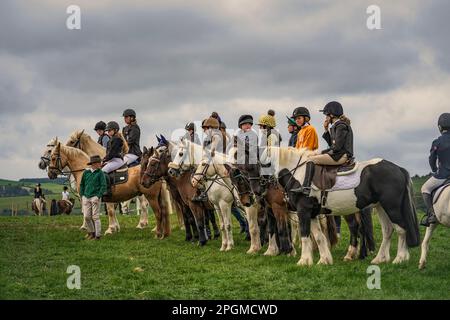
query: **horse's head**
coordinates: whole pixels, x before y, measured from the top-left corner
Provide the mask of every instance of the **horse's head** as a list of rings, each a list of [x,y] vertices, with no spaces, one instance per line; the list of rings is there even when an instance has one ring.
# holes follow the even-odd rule
[[[168,170],[168,165],[170,161],[170,156],[168,152],[168,148],[163,146],[155,148],[151,147],[151,149],[147,151],[148,157],[145,169],[141,177],[141,184],[147,188],[166,175]]]
[[[66,141],[66,146],[72,147],[76,148],[81,149],[82,141],[85,135],[84,130],[77,130],[72,133],[69,138],[67,142]]]
[[[48,170],[48,177],[51,179],[55,179],[63,172],[63,168],[67,166],[67,158],[61,151],[61,143],[57,142],[56,146],[54,148],[51,152],[49,159]]]
[[[56,146],[58,142],[58,139],[56,138],[52,138],[47,144],[45,149],[44,150],[38,165],[41,170],[45,170],[49,164],[50,160],[50,157],[53,150]]]
[[[237,168],[232,168],[230,171],[230,176],[231,180],[237,191],[241,202],[244,206],[249,207],[254,204],[254,195],[251,188],[248,178],[245,172],[243,172]]]
[[[174,148],[172,154],[172,161],[168,165],[169,169],[168,174],[173,177],[178,177],[182,172],[190,169],[190,153],[188,148],[189,144],[183,140],[178,144],[177,148]]]

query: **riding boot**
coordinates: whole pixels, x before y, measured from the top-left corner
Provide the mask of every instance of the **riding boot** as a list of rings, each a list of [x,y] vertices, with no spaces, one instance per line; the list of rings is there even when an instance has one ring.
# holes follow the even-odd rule
[[[422,193],[423,199],[427,208],[427,215],[423,217],[420,224],[423,226],[428,227],[432,224],[438,223],[438,221],[435,215],[434,209],[433,206],[433,198],[431,194],[426,193]]]
[[[240,211],[236,206],[232,207],[231,211],[233,215],[238,221],[240,225],[240,233],[244,233],[248,227],[247,221],[246,220],[242,215]]]
[[[305,179],[304,177],[304,180],[303,185],[298,188],[296,188],[289,190],[290,192],[297,193],[302,193],[307,196],[311,195],[310,194],[312,181],[314,176],[315,168],[315,164],[310,161],[306,163]]]
[[[197,190],[197,194],[196,195],[192,197],[191,201],[196,202],[207,202],[208,200],[207,194],[203,191]]]

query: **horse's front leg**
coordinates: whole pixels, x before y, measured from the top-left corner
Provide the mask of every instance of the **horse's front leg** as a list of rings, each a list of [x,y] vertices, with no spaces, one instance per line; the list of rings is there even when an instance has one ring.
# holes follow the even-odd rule
[[[359,232],[358,234],[359,227],[355,215],[346,215],[348,216],[344,216],[344,218],[347,223],[349,229],[350,235],[350,244],[348,248],[346,256],[344,257],[344,261],[351,261],[356,259],[357,257],[358,245],[358,238]]]
[[[321,229],[320,223],[317,218],[313,218],[315,219],[311,219],[311,230],[314,236],[314,238],[317,244],[320,256],[320,258],[318,262],[318,264],[323,264],[327,265],[329,264],[333,264],[333,260],[330,249],[328,240],[324,234]]]
[[[310,237],[311,233],[311,209],[297,208],[297,214],[299,219],[300,227],[301,243],[302,243],[300,260],[298,261],[297,265],[302,266],[311,266],[313,263],[313,250],[312,241]]]
[[[115,204],[113,203],[106,203],[108,216],[109,223],[108,228],[105,232],[105,235],[112,234],[120,230],[120,227],[116,219],[115,212]]]
[[[139,220],[138,224],[135,228],[142,229],[148,226],[148,211],[149,201],[147,201],[147,195],[143,195],[136,198],[141,200],[135,200],[140,203],[136,206],[139,207],[139,212],[140,212],[139,216]]]
[[[419,269],[424,269],[426,265],[427,260],[427,256],[429,248],[429,243],[431,239],[432,235],[438,224],[431,224],[430,226],[426,228],[426,233],[423,241],[421,247],[421,255],[419,263]]]

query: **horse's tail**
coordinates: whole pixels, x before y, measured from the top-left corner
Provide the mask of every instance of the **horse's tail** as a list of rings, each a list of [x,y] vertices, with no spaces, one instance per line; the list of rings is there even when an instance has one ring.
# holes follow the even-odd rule
[[[408,172],[408,171],[403,168],[400,168],[405,177],[406,183],[405,190],[403,194],[402,205],[402,217],[405,224],[406,234],[406,239],[408,247],[415,247],[419,246],[420,242],[420,238],[419,227],[414,200],[413,201],[414,197],[412,181]]]
[[[360,216],[361,222],[361,226],[360,230],[363,240],[369,251],[375,251],[375,248],[376,244],[374,239],[373,230],[372,212],[372,208],[366,208],[361,210]]]

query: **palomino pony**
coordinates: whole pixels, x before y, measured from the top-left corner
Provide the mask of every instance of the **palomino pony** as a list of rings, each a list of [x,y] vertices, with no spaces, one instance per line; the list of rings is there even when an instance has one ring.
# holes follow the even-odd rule
[[[301,194],[288,191],[299,186],[304,181],[305,173],[305,166],[309,156],[317,153],[301,149],[278,147],[270,147],[270,152],[264,151],[261,158],[264,163],[269,163],[275,170],[278,180],[288,193],[291,205],[295,207],[301,224],[302,252],[298,265],[312,265],[313,259],[311,241],[309,237],[311,228],[316,228],[313,223],[313,218],[319,213],[321,208],[334,215],[348,215],[370,207],[376,207],[382,228],[383,238],[378,254],[372,261],[373,265],[390,261],[390,242],[394,227],[398,234],[398,251],[393,263],[399,263],[409,260],[409,254],[408,247],[419,246],[420,238],[415,206],[413,200],[412,180],[406,170],[386,160],[378,159],[357,163],[355,169],[345,176],[338,176],[334,187],[328,191],[327,197],[314,184],[309,198]],[[316,240],[319,248],[320,256],[319,264],[332,264],[333,260],[328,246]],[[319,226],[317,232],[322,233]]]
[[[82,130],[75,130],[70,136],[66,143],[66,146],[77,148],[85,152],[89,156],[98,155],[102,158],[104,158],[106,154],[106,149],[101,145],[95,141],[86,133]],[[148,224],[148,203],[145,198],[146,197],[142,195],[138,196],[141,214],[140,219],[136,228],[140,229],[145,228]],[[128,145],[122,134],[118,133],[123,142],[122,152],[127,154],[128,150]],[[119,204],[122,205],[122,203]]]
[[[424,269],[426,265],[427,260],[427,256],[429,248],[429,243],[431,239],[433,233],[439,224],[442,224],[443,226],[450,227],[450,183],[447,183],[436,191],[434,198],[434,202],[433,206],[436,217],[439,223],[437,224],[431,224],[426,230],[425,236],[421,246],[421,255],[419,263],[419,269]]]
[[[128,169],[128,182],[116,185],[112,187],[112,196],[107,197],[105,200],[108,210],[109,226],[105,234],[107,234],[119,231],[120,227],[115,216],[114,203],[122,202],[141,194],[144,194],[151,204],[155,200],[150,198],[156,194],[160,196],[160,186],[156,185],[151,188],[144,188],[140,183],[140,176],[141,166],[136,166]],[[48,175],[50,179],[56,179],[64,167],[68,167],[75,178],[78,192],[82,175],[89,161],[89,156],[80,149],[65,146],[58,142],[51,154],[48,171]],[[161,228],[157,230],[156,237],[161,238],[170,235],[170,222],[166,219],[167,223],[164,225],[160,224]],[[161,212],[161,215],[166,216],[167,212],[165,206],[154,208],[155,212]],[[157,220],[163,220],[157,218]]]

